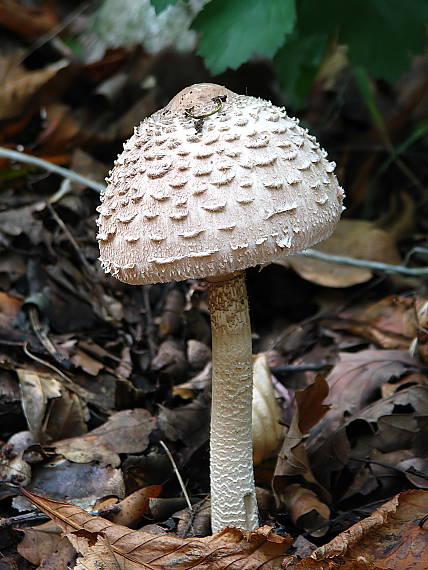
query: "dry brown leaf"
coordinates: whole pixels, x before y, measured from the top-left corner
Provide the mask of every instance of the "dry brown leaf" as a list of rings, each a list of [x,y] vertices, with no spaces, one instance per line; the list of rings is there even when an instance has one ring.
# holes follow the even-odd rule
[[[112,414],[107,422],[83,436],[65,439],[54,444],[57,453],[74,462],[81,463],[96,461],[103,465],[111,465],[115,467],[120,465],[119,453],[136,453],[144,451],[148,444],[150,434],[154,426],[155,418],[145,409],[136,408],[132,410],[125,410]]]
[[[22,396],[22,407],[30,430],[33,438],[37,442],[45,442],[45,432],[43,424],[49,400],[61,397],[61,382],[51,373],[42,373],[38,371],[29,369],[20,368],[16,370],[18,375]]]
[[[272,485],[278,505],[286,505],[289,499],[288,492],[290,484],[296,482],[296,476],[300,476],[305,481],[317,489],[324,501],[330,500],[330,494],[318,482],[313,475],[307,454],[304,438],[304,430],[308,429],[321,418],[328,408],[322,404],[327,394],[326,383],[322,377],[317,377],[315,382],[300,393],[290,427],[279,454]]]
[[[329,520],[330,514],[330,510],[327,505],[321,502],[315,493],[309,489],[307,489],[298,484],[293,484],[286,487],[283,492],[285,506],[293,523],[298,527],[303,529],[313,536],[319,537],[325,535],[329,529],[329,525],[324,523]]]
[[[97,376],[104,367],[103,363],[89,355],[84,351],[78,348],[74,350],[74,354],[70,357],[70,361],[75,365],[73,366],[79,367],[90,375]]]
[[[262,353],[255,357],[253,363],[253,386],[252,419],[253,457],[254,464],[257,464],[268,458],[277,450],[283,436],[283,428],[280,424],[281,415],[279,406],[272,383],[271,373],[268,366],[266,353]]]
[[[373,304],[354,306],[339,314],[337,319],[327,323],[330,328],[344,330],[367,339],[383,348],[390,349],[408,349],[413,338],[418,336],[420,326],[424,327],[418,321],[416,308],[424,304],[424,299],[405,296],[391,295]]]
[[[29,71],[22,68],[15,68],[13,73],[2,79],[2,88],[0,92],[0,120],[4,120],[12,118],[22,113],[26,106],[37,102],[36,97],[40,92],[48,83],[52,79],[62,70],[68,66],[68,63],[64,61],[59,61],[41,70]],[[1,18],[1,9],[0,11],[0,20]]]
[[[345,219],[340,220],[332,236],[313,248],[324,253],[346,256],[352,255],[352,257],[393,264],[399,264],[401,260],[392,237],[385,231],[376,227],[374,223],[362,220]],[[275,262],[286,267],[290,266],[303,278],[314,283],[328,287],[334,287],[338,288],[347,287],[368,281],[372,276],[372,271],[368,269],[349,266],[337,263],[320,260],[300,255],[294,255],[275,260]]]
[[[157,355],[153,360],[150,367],[155,371],[164,373],[173,378],[180,378],[184,376],[187,370],[187,362],[184,344],[174,339],[168,339],[160,344]]]
[[[24,533],[24,537],[19,544],[17,548],[19,553],[33,564],[39,565],[46,558],[55,550],[61,540],[60,529],[52,520],[34,527],[25,528],[19,529]]]
[[[370,516],[357,523],[325,545],[312,552],[311,558],[319,565],[312,568],[322,568],[322,562],[332,561],[342,568],[348,567],[341,565],[346,561],[360,561],[374,564],[376,568],[399,570],[426,570],[428,566],[428,523],[419,524],[422,519],[428,515],[428,491],[414,490],[397,495],[380,507]],[[296,568],[307,568],[298,564]]]
[[[304,435],[323,418],[330,408],[326,401],[330,389],[328,384],[322,376],[317,376],[314,382],[302,391],[298,391],[295,395],[299,411],[299,428]]]
[[[92,516],[78,507],[50,500],[23,490],[24,495],[34,504],[54,520],[63,530],[76,549],[83,557],[94,555],[93,548],[96,543],[106,556],[106,568],[126,568],[126,570],[175,568],[174,570],[193,568],[199,570],[224,570],[232,567],[237,570],[249,570],[263,567],[263,570],[279,569],[285,553],[292,543],[292,539],[288,537],[281,537],[273,533],[271,527],[265,526],[255,531],[243,531],[231,528],[225,529],[210,537],[182,539],[171,535],[156,535],[141,531],[134,531],[122,526],[113,524],[100,517]],[[118,566],[108,566],[114,563]]]
[[[5,326],[9,326],[11,322],[16,319],[21,308],[22,304],[22,300],[19,299],[4,292],[0,292],[0,327]]]
[[[181,290],[174,288],[167,294],[159,324],[159,333],[161,337],[165,337],[169,335],[175,336],[179,336],[181,330],[183,326],[183,313],[185,306],[185,297]]]
[[[368,495],[379,486],[374,470],[364,474],[360,468],[366,461],[374,447],[383,453],[403,449],[413,449],[415,454],[420,447],[422,453],[426,453],[426,431],[424,419],[428,414],[428,387],[418,384],[397,391],[388,397],[377,400],[363,409],[358,411],[339,427],[332,428],[328,423],[324,426],[327,435],[323,435],[323,420],[311,432],[306,443],[312,467],[317,479],[328,489],[334,489],[336,499],[354,491]],[[383,479],[382,486],[379,491],[390,495],[397,490],[392,476],[387,480]],[[349,482],[349,473],[353,473],[356,479],[351,485],[348,483],[345,488],[338,484],[339,474],[344,468]],[[355,461],[349,461],[351,456],[360,459]],[[392,487],[388,487],[387,483],[392,483]]]
[[[194,339],[187,340],[187,356],[190,368],[194,372],[202,370],[207,364],[207,363],[211,361],[212,355],[210,347],[198,340]]]
[[[377,399],[379,389],[383,383],[397,379],[409,373],[416,365],[415,361],[410,357],[407,351],[401,350],[380,350],[369,349],[354,353],[339,353],[339,360],[327,377],[329,393],[323,404],[332,406],[312,432],[312,441],[317,433],[324,440],[342,425],[346,418],[361,409],[373,399]]]
[[[158,497],[162,489],[162,485],[152,485],[140,489],[129,495],[115,505],[119,510],[112,513],[108,518],[114,523],[124,525],[130,528],[135,528],[142,518],[149,510],[149,499]]]

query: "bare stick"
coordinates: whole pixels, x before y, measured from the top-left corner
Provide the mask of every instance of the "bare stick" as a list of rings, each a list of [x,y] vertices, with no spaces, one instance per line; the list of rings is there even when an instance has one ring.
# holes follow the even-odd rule
[[[312,249],[306,249],[299,254],[326,261],[334,262],[346,265],[365,268],[380,271],[396,273],[413,276],[423,276],[428,275],[428,267],[414,268],[410,268],[399,265],[395,265],[368,260],[358,259],[350,257],[328,254]]]
[[[192,504],[191,504],[185,485],[180,473],[179,472],[177,466],[173,457],[171,453],[166,445],[163,440],[160,440],[160,443],[164,449],[172,465],[185,499],[190,511],[193,512]]]
[[[63,177],[93,189],[100,193],[104,192],[105,188],[103,185],[72,171],[31,155],[1,147],[0,148],[0,157],[25,163],[34,165],[54,173],[58,174]]]

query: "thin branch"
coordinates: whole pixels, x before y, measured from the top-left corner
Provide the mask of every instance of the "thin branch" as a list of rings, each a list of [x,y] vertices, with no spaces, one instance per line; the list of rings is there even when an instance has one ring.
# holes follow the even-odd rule
[[[428,267],[414,268],[409,268],[404,266],[388,264],[384,263],[329,254],[310,249],[308,249],[300,253],[303,255],[326,261],[335,262],[341,264],[387,272],[398,273],[413,276],[428,276]],[[105,191],[105,186],[70,170],[59,166],[39,158],[23,153],[0,147],[0,157],[25,163],[34,165],[59,175],[65,178],[84,185],[101,193]]]
[[[159,442],[164,449],[172,465],[177,478],[181,488],[187,504],[190,511],[193,512],[192,504],[191,503],[184,482],[178,469],[174,459],[170,451],[162,439]]]
[[[329,254],[319,251],[311,249],[307,249],[301,252],[301,255],[330,262],[334,262],[346,265],[370,269],[377,271],[396,273],[413,276],[428,276],[428,267],[414,268],[410,268],[399,265],[395,265],[368,260],[358,259],[344,256]]]
[[[57,174],[72,181],[89,187],[100,193],[104,192],[105,188],[103,185],[72,171],[31,155],[1,147],[0,148],[0,157],[37,166],[41,168]]]

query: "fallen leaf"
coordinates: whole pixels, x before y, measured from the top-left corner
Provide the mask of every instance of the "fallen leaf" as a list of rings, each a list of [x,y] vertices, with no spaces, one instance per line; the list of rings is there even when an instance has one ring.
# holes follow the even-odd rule
[[[306,388],[299,395],[291,424],[279,453],[272,484],[276,500],[278,506],[286,506],[290,500],[288,496],[290,485],[296,481],[296,477],[300,477],[304,485],[318,490],[322,501],[327,502],[331,499],[329,492],[321,486],[313,474],[307,454],[304,438],[305,431],[325,413],[328,408],[322,404],[327,394],[326,381],[318,376],[315,383]],[[321,512],[326,513],[329,509],[325,504]]]
[[[267,357],[265,352],[256,356],[253,360],[253,385],[252,418],[253,458],[254,464],[258,464],[272,455],[277,449],[283,437],[283,428],[280,424],[281,414],[272,383],[271,373],[267,361]]]
[[[311,568],[323,568],[323,563],[331,563],[346,568],[343,564],[347,561],[361,561],[374,564],[375,568],[399,570],[425,570],[428,566],[428,535],[426,523],[420,525],[421,520],[428,515],[428,491],[413,490],[397,495],[377,509],[371,516],[357,523],[325,545],[312,552],[311,558],[317,563]],[[296,564],[296,569],[308,568],[303,564]]]
[[[98,360],[97,360],[78,348],[74,352],[70,359],[73,364],[77,367],[79,367],[90,375],[97,376],[100,371],[104,368],[104,364]]]
[[[326,488],[334,491],[336,500],[344,496],[349,497],[353,487],[357,493],[362,489],[366,495],[378,490],[381,497],[388,488],[385,481],[381,488],[373,470],[365,474],[361,472],[361,465],[365,462],[370,465],[369,459],[372,448],[384,453],[388,452],[416,448],[426,429],[420,418],[425,418],[428,414],[428,386],[418,384],[400,390],[387,397],[378,400],[357,411],[334,429],[327,423],[325,427],[329,435],[324,436],[319,424],[311,431],[306,444],[313,471],[320,483]],[[347,483],[343,486],[340,473],[346,473]],[[350,474],[354,477],[359,477],[361,481],[350,481]],[[400,437],[397,439],[397,426]],[[397,489],[388,489],[393,492]]]
[[[193,372],[200,371],[211,361],[212,355],[210,347],[198,340],[194,339],[187,340],[187,357],[190,367]]]
[[[35,441],[43,443],[45,440],[45,432],[43,424],[49,400],[61,397],[61,382],[50,373],[42,373],[35,370],[20,368],[17,370],[22,396],[22,405],[29,429]]]
[[[137,490],[123,499],[115,505],[119,510],[115,512],[108,517],[113,523],[124,525],[130,528],[135,528],[138,523],[140,523],[143,516],[149,512],[149,500],[158,497],[162,489],[162,485],[152,485]]]
[[[340,313],[337,317],[327,323],[332,328],[346,331],[366,339],[385,349],[409,349],[411,341],[418,335],[418,323],[416,306],[423,303],[423,299],[405,296],[391,295],[372,304],[356,305]]]
[[[405,350],[380,350],[368,349],[353,353],[339,352],[339,360],[326,378],[329,388],[329,393],[323,403],[332,407],[314,428],[311,434],[311,440],[315,442],[315,438],[325,439],[342,425],[346,418],[355,413],[373,400],[378,398],[379,390],[383,383],[396,381],[416,368],[416,363]]]
[[[151,364],[152,371],[161,372],[166,374],[171,378],[179,378],[185,375],[188,366],[183,343],[173,339],[168,339],[160,344],[157,355],[153,360]]]
[[[0,499],[16,494],[16,486],[25,486],[29,484],[31,480],[31,467],[23,458],[23,451],[16,452],[11,444],[6,444],[0,451],[0,480],[3,484],[0,490]]]
[[[92,509],[99,499],[107,496],[124,497],[125,493],[125,487],[121,470],[92,463],[79,464],[68,461],[62,458],[51,459],[48,463],[33,465],[33,474],[31,482],[26,488],[37,493],[42,492],[54,499],[64,498],[74,504],[84,508]],[[21,497],[17,497],[14,502],[18,499],[26,503],[26,510],[28,510],[28,502]]]
[[[111,568],[125,567],[129,570],[144,568],[159,569],[171,568],[186,570],[190,568],[197,568],[201,570],[223,570],[228,567],[240,569],[262,568],[268,570],[280,569],[285,553],[292,543],[292,538],[279,536],[273,533],[271,527],[265,526],[255,531],[242,531],[238,529],[228,528],[206,538],[192,538],[184,539],[171,535],[156,535],[141,531],[134,531],[122,526],[111,523],[102,518],[91,516],[80,508],[64,503],[56,502],[23,490],[23,495],[54,520],[63,530],[78,552],[84,556],[89,556],[93,553],[92,549],[95,544],[101,544],[106,557],[106,564],[117,564]]]
[[[329,525],[330,509],[325,503],[321,502],[317,495],[311,490],[303,487],[298,484],[291,484],[284,488],[282,495],[284,498],[284,505],[288,512],[291,519],[296,526],[306,531],[312,536],[318,537],[323,536],[329,531]]]
[[[188,458],[205,443],[208,441],[209,436],[210,414],[210,409],[208,399],[202,393],[200,396],[188,404],[175,409],[170,409],[163,406],[159,406],[158,425],[169,441],[181,441],[186,447],[181,454],[183,458]]]
[[[180,332],[183,326],[183,313],[185,305],[185,298],[181,290],[174,288],[166,296],[164,305],[159,324],[159,333],[161,337],[165,337],[169,335],[176,336],[180,336]]]
[[[7,76],[2,80],[2,89],[0,93],[0,120],[10,119],[19,115],[30,104],[35,105],[39,102],[37,98],[40,94],[42,89],[47,86],[49,82],[68,66],[68,62],[62,60],[52,64],[41,70],[28,71],[20,67],[14,69],[14,73]],[[0,7],[0,22],[1,20],[1,5]],[[22,9],[21,5],[18,10]]]
[[[40,565],[44,559],[48,557],[51,552],[55,550],[61,540],[60,528],[52,520],[34,527],[24,528],[19,530],[24,533],[24,537],[19,544],[17,548],[19,553],[33,564]]]
[[[137,408],[132,410],[125,410],[114,413],[104,424],[82,436],[59,441],[53,444],[57,453],[73,462],[84,463],[96,461],[103,465],[110,465],[115,468],[120,465],[119,453],[138,453],[146,450],[149,440],[149,436],[154,427],[155,420],[147,410]]]
[[[324,253],[364,259],[392,264],[401,264],[401,259],[393,239],[387,232],[379,228],[372,222],[362,220],[344,219],[339,221],[332,236],[313,248]],[[334,287],[338,288],[347,287],[368,281],[374,273],[369,269],[349,266],[333,262],[329,262],[301,255],[294,255],[276,259],[275,263],[288,267],[292,267],[302,278],[326,287]]]

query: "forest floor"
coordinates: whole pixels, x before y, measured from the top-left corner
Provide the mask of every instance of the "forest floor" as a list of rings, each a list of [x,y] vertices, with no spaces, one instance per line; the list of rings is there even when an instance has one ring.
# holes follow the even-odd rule
[[[373,101],[364,98],[347,69],[333,70],[314,89],[306,108],[296,112],[337,164],[337,175],[347,194],[347,211],[334,236],[318,248],[325,253],[395,265],[398,272],[351,266],[299,256],[247,272],[258,396],[254,400],[256,482],[262,527],[251,534],[232,529],[211,536],[209,500],[210,326],[205,283],[199,280],[146,286],[128,286],[103,273],[99,265],[95,220],[99,196],[96,190],[23,162],[0,158],[0,569],[227,568],[361,568],[426,569],[428,564],[428,301],[425,277],[405,268],[421,270],[428,265],[427,132],[428,88],[428,55],[415,60],[412,69],[399,84],[373,83]],[[91,64],[78,61],[59,41],[35,42],[34,20],[23,9],[20,27],[2,31],[5,40],[0,51],[0,145],[65,167],[101,184],[136,123],[164,105],[185,85],[212,80],[235,91],[263,97],[283,105],[268,63],[260,60],[212,79],[197,56],[165,52],[153,56],[139,49],[117,48]]]

